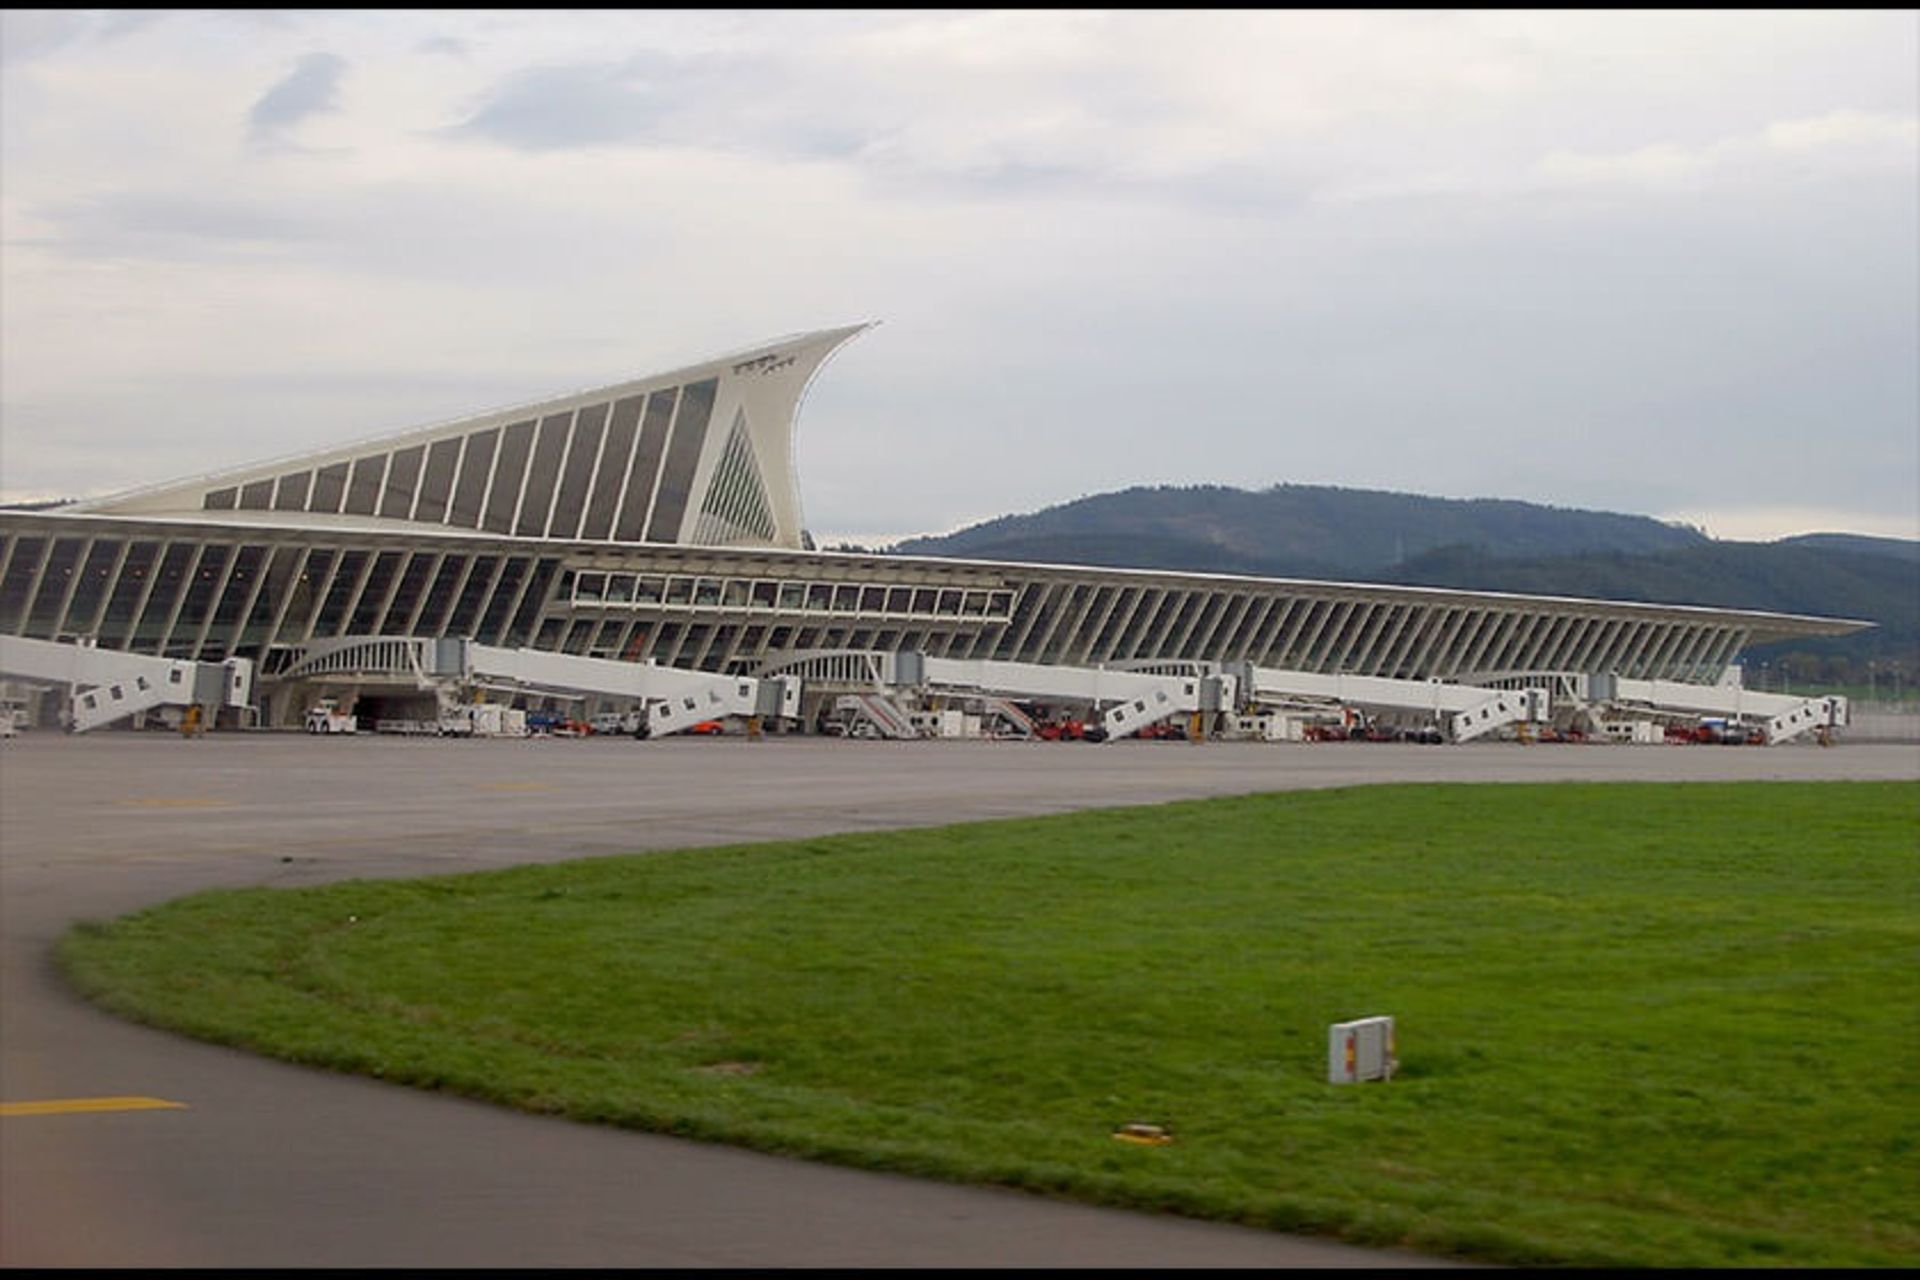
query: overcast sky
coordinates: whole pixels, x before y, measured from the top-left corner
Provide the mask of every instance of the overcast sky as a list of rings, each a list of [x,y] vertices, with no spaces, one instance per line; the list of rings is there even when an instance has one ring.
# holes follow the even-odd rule
[[[869,540],[946,528],[1137,484],[1325,484],[1639,512],[1744,540],[1819,530],[1920,535],[1920,22],[1912,10],[1860,12],[340,12],[7,11],[0,19],[0,491],[6,500],[105,493],[619,381],[801,330],[880,320],[825,367],[801,414],[797,447],[807,522],[820,536]]]

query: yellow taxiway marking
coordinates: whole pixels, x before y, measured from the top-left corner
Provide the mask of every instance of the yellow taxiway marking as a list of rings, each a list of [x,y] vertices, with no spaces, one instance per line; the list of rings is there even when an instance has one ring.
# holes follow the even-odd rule
[[[0,1102],[0,1117],[137,1110],[166,1109],[185,1109],[185,1103],[145,1097],[100,1097],[96,1098],[62,1099],[27,1102]]]

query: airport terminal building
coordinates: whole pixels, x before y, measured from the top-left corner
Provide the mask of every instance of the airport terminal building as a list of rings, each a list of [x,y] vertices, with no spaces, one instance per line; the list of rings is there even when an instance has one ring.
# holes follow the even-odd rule
[[[450,640],[745,677],[802,671],[818,690],[860,683],[859,657],[908,651],[939,659],[1083,669],[1173,670],[1231,663],[1290,672],[1496,688],[1577,675],[1721,687],[1742,648],[1789,637],[1848,634],[1866,623],[1751,611],[1241,576],[814,551],[804,531],[792,440],[806,390],[826,360],[866,325],[799,334],[683,369],[310,454],[49,508],[0,510],[0,635],[202,663],[249,658],[257,672],[252,721],[296,725],[302,709],[277,690],[327,648],[374,638]]]

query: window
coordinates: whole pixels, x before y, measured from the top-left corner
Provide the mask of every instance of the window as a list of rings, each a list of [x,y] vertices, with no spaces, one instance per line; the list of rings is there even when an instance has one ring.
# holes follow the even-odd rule
[[[312,472],[303,471],[280,477],[274,503],[275,510],[305,510],[308,499]]]
[[[475,638],[485,644],[500,644],[509,613],[518,596],[521,583],[531,563],[530,557],[509,557],[503,563],[498,582],[488,601],[475,633]]]
[[[320,469],[316,474],[309,507],[310,511],[333,514],[338,512],[344,495],[348,466],[344,461]]]
[[[499,434],[498,429],[491,429],[468,436],[453,502],[448,517],[448,523],[462,528],[473,528],[478,525],[487,487],[488,475]]]
[[[584,539],[605,540],[612,532],[615,509],[625,481],[637,433],[637,423],[645,397],[634,396],[620,401],[614,406],[597,473],[593,482],[590,503],[579,536]]]
[[[454,636],[469,636],[475,620],[484,601],[499,565],[499,558],[495,556],[481,556],[475,558],[472,571],[454,606],[447,623],[447,634]]]
[[[65,602],[85,542],[78,538],[57,539],[40,576],[39,590],[29,614],[29,629],[49,638],[58,630],[60,606]]]
[[[421,482],[419,499],[413,518],[421,523],[443,524],[447,513],[447,506],[462,443],[458,437],[436,441],[427,456],[425,474]]]
[[[330,637],[338,633],[344,621],[347,607],[369,559],[369,552],[355,550],[343,552],[339,566],[315,623],[314,636]]]
[[[503,430],[481,527],[489,532],[506,533],[511,531],[521,485],[526,473],[535,424],[530,420],[512,424]]]
[[[571,425],[571,412],[548,416],[542,420],[515,530],[520,536],[544,536],[556,486],[561,457]]]
[[[400,633],[405,631],[436,559],[435,554],[428,552],[417,552],[412,555],[389,606],[385,619],[378,629],[383,633]]]
[[[96,543],[89,553],[74,592],[68,614],[67,627],[75,629],[92,628],[94,616],[105,595],[114,563],[118,558],[122,543],[103,539]]]
[[[625,497],[615,524],[615,541],[638,541],[648,535],[647,519],[673,413],[677,387],[653,392],[648,398],[628,477]]]
[[[374,632],[384,605],[388,587],[392,585],[403,553],[396,551],[381,551],[375,560],[346,629],[350,634],[368,634]]]
[[[359,458],[353,462],[344,511],[348,514],[373,515],[378,504],[381,484],[386,469],[387,457],[383,454]]]
[[[384,518],[406,519],[410,517],[426,446],[414,446],[396,451],[388,469],[382,492],[379,513]]]
[[[718,380],[708,379],[684,388],[663,467],[658,494],[648,536],[652,541],[671,541],[676,539],[690,499],[693,479],[704,445]]]
[[[599,455],[609,404],[586,406],[579,411],[561,479],[552,519],[551,537],[570,539],[576,537],[584,519],[587,494]]]

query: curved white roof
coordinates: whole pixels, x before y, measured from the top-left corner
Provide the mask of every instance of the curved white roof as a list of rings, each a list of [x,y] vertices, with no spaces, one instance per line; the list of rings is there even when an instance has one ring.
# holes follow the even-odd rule
[[[330,449],[72,504],[67,512],[142,516],[262,511],[332,523],[341,515],[524,537],[575,540],[801,547],[803,518],[791,447],[795,418],[807,387],[824,360],[869,323],[798,334],[656,375]]]

